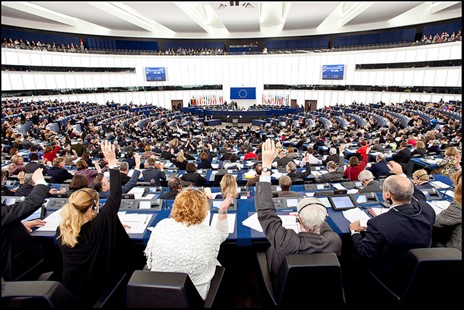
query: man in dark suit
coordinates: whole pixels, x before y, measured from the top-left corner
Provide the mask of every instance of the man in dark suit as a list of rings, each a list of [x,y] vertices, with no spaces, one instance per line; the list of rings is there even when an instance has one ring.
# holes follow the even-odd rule
[[[338,166],[336,162],[332,161],[328,162],[327,165],[327,169],[328,173],[317,175],[315,177],[316,182],[321,183],[327,183],[337,179],[343,179],[344,175],[344,154],[343,156],[344,145],[340,145],[340,154],[338,157]]]
[[[412,156],[411,152],[406,141],[402,141],[400,145],[400,150],[399,150],[394,154],[392,156],[392,161],[393,159],[396,163],[397,162],[403,166],[406,165]]]
[[[390,176],[384,181],[382,195],[384,200],[391,200],[391,209],[387,212],[377,216],[367,221],[367,227],[362,227],[359,220],[354,221],[349,225],[355,254],[377,275],[387,281],[394,270],[394,267],[410,248],[430,248],[432,237],[433,226],[435,219],[435,212],[427,202],[423,193],[415,188],[414,184],[402,172],[401,165],[391,160],[388,165],[395,175]]]
[[[30,153],[29,157],[29,161],[25,166],[25,173],[30,174],[31,174],[38,168],[42,168],[43,170],[43,174],[44,172],[45,176],[48,170],[44,165],[38,162],[39,160],[39,155],[36,153]]]
[[[71,149],[76,151],[78,157],[81,157],[82,155],[86,150],[86,148],[84,144],[83,145],[83,140],[82,138],[78,138],[77,141],[77,143],[72,145],[71,148]]]
[[[286,167],[286,166],[289,162],[293,162],[293,158],[287,156],[287,154],[286,150],[281,150],[279,153],[279,158],[277,161],[277,167]]]
[[[193,163],[188,163],[186,167],[186,173],[181,176],[181,180],[193,183],[196,186],[202,186],[205,184],[206,180],[202,175],[196,172],[197,170],[196,165]]]
[[[2,280],[12,281],[31,268],[44,258],[44,253],[39,243],[30,234],[27,227],[20,221],[26,218],[39,208],[44,203],[49,191],[49,186],[44,179],[41,168],[39,168],[33,174],[31,178],[35,185],[31,192],[23,201],[10,205],[4,205],[2,202],[1,211],[1,256]],[[39,270],[37,276],[44,271],[46,270]]]
[[[373,176],[372,172],[371,172],[367,170],[364,170],[360,172],[358,176],[358,180],[362,182],[363,188],[359,190],[359,193],[380,192],[382,191],[380,183],[374,180],[374,176]]]
[[[260,163],[258,163],[255,168],[256,176],[247,180],[246,186],[252,186],[257,182],[259,181],[259,178],[261,174],[262,170],[262,164]]]
[[[175,176],[174,176],[170,178],[168,182],[169,191],[168,192],[164,192],[160,197],[160,199],[173,200],[182,189],[182,183],[181,179]]]
[[[279,185],[281,189],[280,191],[275,192],[275,194],[279,197],[303,197],[297,192],[295,192],[290,190],[292,183],[291,178],[286,175],[282,175],[279,179]],[[274,197],[274,192],[273,195]]]
[[[376,178],[377,179],[382,176],[386,176],[390,173],[390,169],[388,168],[385,154],[379,152],[376,156],[376,163],[372,164],[371,167],[367,168],[367,170],[371,171],[375,179]]]
[[[119,164],[121,179],[121,184],[124,185],[130,180],[130,176],[128,176],[129,170],[129,164],[126,162],[122,162]]]
[[[145,182],[150,182],[154,184],[156,186],[160,186],[162,180],[164,181],[166,180],[166,176],[164,172],[160,169],[155,168],[156,162],[154,158],[148,158],[146,164],[147,168],[142,171],[143,178]]]
[[[64,158],[58,157],[60,158],[55,158],[53,161],[53,167],[47,170],[47,176],[49,176],[53,178],[54,182],[59,183],[64,183],[65,180],[70,180],[74,177],[73,176],[68,170],[64,168],[65,164],[65,162]]]
[[[297,169],[296,164],[293,162],[289,162],[286,167],[287,175],[291,178],[292,182],[295,182],[295,180],[299,181],[300,180],[304,180],[307,176],[311,174],[311,167],[309,162],[306,162],[305,169],[305,171],[303,172],[298,172]]]

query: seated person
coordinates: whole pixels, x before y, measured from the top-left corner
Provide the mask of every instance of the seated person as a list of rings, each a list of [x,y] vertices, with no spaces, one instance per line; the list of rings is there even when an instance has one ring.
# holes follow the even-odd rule
[[[211,280],[214,275],[216,266],[221,265],[217,258],[221,245],[229,235],[228,230],[227,209],[232,201],[231,197],[227,197],[220,205],[218,219],[216,226],[211,226],[203,224],[209,208],[207,197],[203,191],[188,189],[179,193],[174,201],[170,217],[162,220],[155,226],[145,249],[148,269],[152,271],[173,272],[180,272],[188,274],[201,297],[206,300]]]
[[[206,180],[202,175],[197,172],[197,168],[195,164],[193,163],[188,163],[186,167],[186,173],[181,176],[181,180],[193,183],[196,186],[202,186],[205,184]]]
[[[385,154],[379,152],[376,156],[376,163],[372,164],[371,167],[367,168],[367,170],[371,171],[375,179],[379,179],[379,177],[384,177],[388,175],[389,175],[390,171],[388,168]]]
[[[128,177],[129,169],[129,164],[126,162],[120,162],[119,164],[119,168],[121,177],[121,181],[122,185],[125,185],[130,179],[129,175]]]
[[[380,182],[374,180],[374,177],[372,173],[368,170],[364,170],[360,172],[358,176],[358,180],[362,182],[363,188],[358,191],[359,193],[380,192],[382,191]]]
[[[229,158],[230,162],[228,162],[224,164],[224,169],[234,169],[241,170],[243,167],[243,165],[238,162],[237,163],[238,158],[236,154],[231,154],[231,156]]]
[[[211,161],[207,153],[206,152],[202,152],[200,155],[200,161],[198,164],[198,168],[201,169],[212,169],[212,166]],[[187,171],[187,168],[186,169]]]
[[[188,163],[188,162],[184,155],[183,151],[179,151],[177,154],[175,159],[172,158],[171,161],[179,170],[185,170]]]
[[[462,170],[459,171],[451,175],[451,179],[455,187],[453,200],[448,207],[437,215],[434,224],[434,228],[432,240],[433,240],[433,245],[439,247],[452,247],[457,248],[462,251]]]
[[[89,187],[87,179],[85,176],[81,175],[75,175],[72,179],[69,185],[69,189],[67,192],[67,197],[68,197],[74,192],[82,188],[84,188]]]
[[[402,171],[401,165],[391,160],[388,165],[394,174],[386,178],[383,184],[382,193],[384,201],[391,200],[391,210],[368,220],[367,227],[362,227],[359,220],[351,221],[350,228],[354,252],[359,260],[386,282],[390,281],[392,273],[397,263],[411,248],[426,248],[431,245],[432,237],[432,228],[435,221],[435,212],[427,202],[423,193],[415,188],[414,184],[410,181]]]
[[[315,181],[318,183],[327,183],[331,182],[335,180],[343,179],[344,175],[344,158],[343,151],[345,146],[341,145],[339,148],[340,152],[338,156],[338,166],[336,162],[332,161],[328,162],[326,166],[327,168],[328,173],[320,174],[315,175]]]
[[[146,163],[145,168],[142,172],[143,178],[145,182],[149,182],[156,186],[160,186],[161,185],[161,181],[165,181],[166,180],[166,176],[163,170],[163,165],[158,163],[158,167],[154,158],[148,158]]]
[[[282,175],[279,179],[279,185],[281,189],[282,190],[275,192],[273,192],[273,196],[275,195],[278,197],[301,197],[301,195],[297,192],[295,192],[290,190],[292,183],[292,182],[291,178],[286,175]]]
[[[329,149],[329,155],[324,159],[323,159],[322,163],[326,165],[329,161],[338,162],[339,158],[339,154],[338,156],[336,148],[333,147]]]
[[[300,167],[302,168],[307,163],[309,163],[313,165],[322,165],[322,160],[321,160],[314,156],[314,152],[313,148],[309,146],[307,149],[307,150],[304,157],[300,163]]]
[[[416,147],[411,153],[412,156],[417,155],[421,155],[417,157],[420,157],[425,156],[427,153],[427,151],[425,143],[421,140],[420,140],[416,142]]]
[[[110,179],[100,173],[95,179],[93,184],[94,188],[98,193],[100,199],[109,198],[111,193],[110,188]],[[136,153],[133,156],[135,160],[135,165],[133,173],[130,179],[126,184],[122,186],[122,194],[126,194],[128,192],[134,187],[135,187],[141,172],[140,165],[140,154]]]
[[[62,158],[57,158],[53,159],[53,167],[47,170],[47,176],[48,176],[52,177],[55,183],[64,183],[65,180],[69,180],[73,178],[73,176],[68,170],[64,168],[65,166],[65,160]]]
[[[29,161],[25,166],[25,173],[31,173],[31,174],[38,168],[42,168],[46,176],[46,172],[49,170],[41,163],[39,163],[39,157],[37,153],[30,153],[29,156]]]
[[[287,151],[283,149],[279,151],[279,159],[277,159],[277,167],[286,167],[286,166],[288,163],[293,161],[293,157],[287,156]]]
[[[182,184],[181,179],[174,175],[168,179],[168,185],[169,191],[165,192],[161,194],[160,199],[169,200],[174,200],[179,193],[182,189]]]
[[[414,183],[418,189],[433,189],[434,187],[433,185],[429,183],[429,180],[430,178],[426,170],[424,169],[419,169],[414,172],[412,178]]]
[[[301,180],[305,178],[309,175],[311,174],[311,167],[309,162],[306,162],[305,169],[305,171],[303,172],[299,172],[298,173],[296,164],[293,162],[289,162],[286,167],[287,175],[291,178],[292,182],[295,182],[295,180]],[[264,168],[264,163],[263,166]]]
[[[359,162],[358,158],[355,156],[351,156],[349,159],[349,166],[345,168],[344,174],[345,178],[346,178],[352,181],[357,181],[359,173],[366,167],[368,160],[368,156],[365,156],[361,162]],[[370,150],[370,147],[368,145],[367,150],[367,154]]]
[[[299,202],[297,207],[298,213],[297,218],[299,222],[299,234],[291,229],[287,229],[282,226],[282,221],[276,212],[272,198],[270,170],[264,169],[261,175],[260,180],[256,185],[255,194],[255,205],[257,212],[259,221],[263,229],[265,234],[271,245],[266,252],[269,264],[271,275],[275,275],[278,271],[286,255],[291,254],[308,254],[325,252],[329,252],[340,255],[342,243],[340,236],[332,230],[326,221],[327,211],[320,200],[316,198],[304,198]],[[274,141],[267,139],[262,146],[262,153],[263,167],[269,167],[277,154]]]
[[[227,197],[228,194],[230,194],[232,199],[236,199],[237,198],[239,193],[240,193],[240,189],[237,184],[236,178],[233,175],[229,174],[225,174],[222,178],[220,182],[220,184],[221,194],[216,195],[216,199],[226,199],[223,197]]]
[[[461,153],[458,149],[457,147],[448,147],[445,151],[444,155],[445,155],[443,159],[438,162],[437,164],[439,167],[433,170],[431,174],[441,174],[445,176],[449,177],[454,173],[460,170],[461,168],[460,164],[461,160]]]
[[[254,177],[248,179],[246,185],[247,186],[252,186],[257,182],[259,181],[259,178],[261,174],[262,170],[262,164],[260,163],[258,163],[255,168],[255,173],[256,173]]]

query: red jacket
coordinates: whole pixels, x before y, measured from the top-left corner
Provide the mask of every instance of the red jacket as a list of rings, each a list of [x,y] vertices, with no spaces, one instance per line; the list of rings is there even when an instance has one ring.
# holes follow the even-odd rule
[[[43,154],[43,158],[51,162],[56,158],[59,157],[56,155],[58,151],[59,153],[60,147],[61,146],[57,146],[51,151]]]
[[[366,155],[358,166],[349,166],[345,169],[344,174],[344,176],[352,181],[358,181],[358,176],[361,171],[364,170],[364,169],[367,164],[368,160],[368,156]]]

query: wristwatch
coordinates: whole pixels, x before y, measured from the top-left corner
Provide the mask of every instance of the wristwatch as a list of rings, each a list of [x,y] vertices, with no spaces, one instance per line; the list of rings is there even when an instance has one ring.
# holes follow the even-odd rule
[[[270,172],[271,170],[271,168],[267,167],[263,167],[262,170],[262,172]]]

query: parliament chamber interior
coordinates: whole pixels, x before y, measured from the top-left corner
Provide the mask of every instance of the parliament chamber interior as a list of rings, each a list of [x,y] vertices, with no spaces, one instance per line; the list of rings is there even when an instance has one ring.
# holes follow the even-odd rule
[[[291,308],[314,305],[345,309],[366,306],[394,309],[456,305],[462,290],[462,4],[458,2],[315,2],[91,2],[2,2],[2,96],[1,100],[2,224],[2,307],[9,308],[204,308]]]

